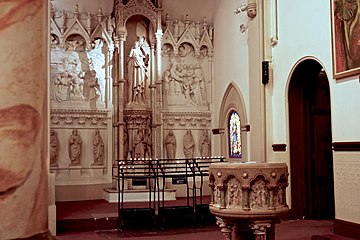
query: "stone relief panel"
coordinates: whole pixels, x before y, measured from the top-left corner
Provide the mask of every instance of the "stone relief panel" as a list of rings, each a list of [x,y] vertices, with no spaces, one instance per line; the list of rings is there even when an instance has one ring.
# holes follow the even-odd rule
[[[212,41],[213,27],[208,24],[205,18],[202,23],[198,22],[191,22],[187,14],[184,22],[177,20],[170,20],[170,16],[166,15],[162,47],[163,73],[163,96],[165,108],[182,107],[191,107],[197,109],[207,109],[211,101],[210,97],[212,76],[211,71],[213,50]]]
[[[227,189],[225,199],[227,208],[242,207],[242,198],[241,183],[234,177],[230,179],[227,184]]]
[[[261,209],[265,208],[267,209],[269,205],[269,192],[267,188],[267,183],[262,176],[258,176],[251,184],[251,189],[249,197],[250,201],[250,208],[253,209]]]
[[[75,107],[105,107],[107,102],[111,99],[109,95],[110,91],[111,81],[113,43],[111,37],[113,33],[114,29],[113,19],[108,16],[103,16],[100,8],[98,14],[86,13],[80,13],[76,4],[73,12],[67,12],[63,10],[56,11],[53,6],[51,12],[51,58],[50,81],[50,98],[52,106],[57,107],[66,107],[70,106]]]

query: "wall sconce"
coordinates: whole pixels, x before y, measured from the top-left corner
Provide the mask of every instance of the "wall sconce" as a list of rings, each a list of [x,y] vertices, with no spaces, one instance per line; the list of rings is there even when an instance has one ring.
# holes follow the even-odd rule
[[[238,14],[246,11],[247,12],[247,16],[251,19],[255,18],[257,14],[256,6],[257,8],[256,0],[249,0],[248,4],[246,5],[242,5],[238,8],[234,10],[234,14]],[[240,32],[243,33],[248,29],[248,26],[245,24],[241,24],[240,27]]]
[[[250,2],[246,5],[243,5],[236,9],[234,11],[235,14],[238,14],[246,11],[247,12],[247,16],[252,19],[253,18],[255,18],[257,14],[257,10],[256,9],[257,5],[256,2],[254,2],[248,1]]]

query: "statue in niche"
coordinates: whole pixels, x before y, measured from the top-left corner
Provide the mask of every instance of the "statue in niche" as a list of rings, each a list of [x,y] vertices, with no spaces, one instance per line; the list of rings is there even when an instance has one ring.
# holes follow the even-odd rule
[[[151,129],[149,128],[145,130],[144,142],[145,146],[145,158],[151,158],[152,156],[152,138]]]
[[[176,151],[176,139],[175,135],[174,135],[172,130],[169,130],[169,131],[166,137],[165,138],[165,143],[167,155],[168,160],[169,159],[175,159]]]
[[[128,76],[129,84],[131,91],[129,91],[130,96],[129,97],[129,103],[131,104],[140,105],[145,104],[145,90],[147,75],[147,67],[145,63],[146,57],[144,50],[141,48],[144,43],[144,37],[141,37],[139,40],[135,41],[134,45],[129,54],[130,59],[128,65]]]
[[[69,139],[69,152],[70,162],[70,166],[79,166],[80,164],[81,157],[82,153],[82,141],[77,129],[73,129],[72,133]]]
[[[184,135],[183,142],[183,151],[186,159],[187,158],[192,158],[194,157],[194,153],[195,143],[193,136],[191,132],[191,130],[187,130],[186,134]]]
[[[94,163],[93,161],[92,165],[103,165],[104,163],[104,152],[105,148],[104,147],[104,143],[99,130],[97,129],[94,134],[93,139],[93,145]]]
[[[200,137],[199,145],[200,147],[200,153],[201,157],[210,157],[210,141],[207,130],[204,130],[201,136]]]
[[[50,166],[53,167],[57,167],[58,165],[58,141],[57,134],[52,128],[50,131]]]
[[[138,129],[136,134],[135,135],[133,140],[134,146],[134,158],[144,158],[145,149],[144,142],[143,131],[140,129]]]

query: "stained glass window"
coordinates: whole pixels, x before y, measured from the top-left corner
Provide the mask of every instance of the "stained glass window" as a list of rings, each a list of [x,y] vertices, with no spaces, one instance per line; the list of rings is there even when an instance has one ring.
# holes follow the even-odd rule
[[[229,117],[228,123],[229,151],[229,157],[232,158],[241,158],[242,154],[241,130],[241,123],[239,115],[236,111],[231,111]]]

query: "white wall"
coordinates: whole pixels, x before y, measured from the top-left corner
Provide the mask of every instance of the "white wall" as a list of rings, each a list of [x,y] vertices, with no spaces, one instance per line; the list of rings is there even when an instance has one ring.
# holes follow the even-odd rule
[[[219,127],[219,116],[220,106],[223,99],[224,93],[230,83],[233,82],[237,84],[243,97],[247,110],[249,106],[249,73],[248,40],[248,32],[242,33],[240,31],[240,24],[244,23],[246,24],[248,20],[245,12],[244,14],[234,15],[234,9],[245,3],[245,1],[228,0],[219,2],[214,18],[214,67],[213,71],[214,75],[213,95],[213,116],[212,120],[213,128]],[[216,155],[220,154],[220,138],[215,137],[213,143],[213,154]]]
[[[298,61],[304,58],[309,57],[317,59],[323,66],[329,79],[331,95],[332,127],[332,142],[347,141],[360,141],[360,130],[358,126],[360,118],[360,99],[359,90],[360,86],[358,76],[339,81],[333,79],[332,72],[331,34],[330,5],[329,1],[315,1],[311,0],[289,1],[278,1],[279,43],[273,50],[273,82],[272,103],[272,127],[267,130],[272,131],[273,139],[267,140],[279,143],[285,143],[289,146],[287,97],[289,80],[292,70]],[[360,168],[359,153],[339,152],[334,152],[335,209],[336,219],[360,223],[360,197],[359,190],[360,177],[358,173]],[[287,147],[287,152],[274,154],[269,152],[274,160],[280,157],[289,162],[288,154],[289,150]]]

